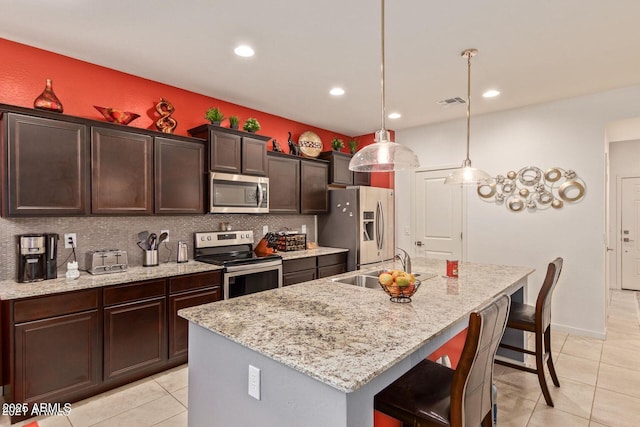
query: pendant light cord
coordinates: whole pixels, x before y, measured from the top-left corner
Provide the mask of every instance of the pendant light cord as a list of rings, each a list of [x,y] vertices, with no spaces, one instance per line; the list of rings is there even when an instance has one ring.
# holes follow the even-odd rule
[[[385,0],[381,0],[381,130],[386,132],[385,107]]]
[[[470,157],[470,121],[471,99],[471,58],[474,54],[471,49],[464,53],[467,58],[468,67],[467,90],[467,147],[465,164],[471,165]]]

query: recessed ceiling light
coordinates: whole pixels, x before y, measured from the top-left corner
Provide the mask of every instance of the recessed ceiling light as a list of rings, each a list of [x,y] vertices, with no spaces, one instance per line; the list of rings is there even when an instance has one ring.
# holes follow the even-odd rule
[[[234,53],[239,56],[244,57],[252,57],[255,53],[253,49],[249,46],[245,45],[240,45],[234,49]]]
[[[336,96],[340,96],[345,94],[345,90],[341,88],[337,87],[335,87],[330,90],[330,94]]]
[[[401,117],[401,114],[396,112],[394,113],[390,113],[388,116],[389,119],[397,119]]]
[[[484,98],[490,98],[498,96],[500,93],[500,91],[493,89],[492,89],[484,92],[483,95]]]

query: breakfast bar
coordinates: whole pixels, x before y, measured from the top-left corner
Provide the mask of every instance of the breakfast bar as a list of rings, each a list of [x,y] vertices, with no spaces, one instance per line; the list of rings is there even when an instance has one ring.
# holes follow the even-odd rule
[[[528,275],[533,272],[532,268],[468,263],[460,263],[458,279],[445,277],[445,261],[418,258],[413,261],[413,270],[425,278],[410,304],[393,303],[381,289],[372,289],[340,283],[334,279],[357,274],[353,272],[182,310],[178,313],[189,321],[189,426],[226,426],[230,425],[291,426],[373,426],[373,396],[466,327],[469,314],[502,293],[512,294],[526,286]],[[399,264],[387,264],[388,268],[398,268]],[[250,374],[250,367],[259,369]]]

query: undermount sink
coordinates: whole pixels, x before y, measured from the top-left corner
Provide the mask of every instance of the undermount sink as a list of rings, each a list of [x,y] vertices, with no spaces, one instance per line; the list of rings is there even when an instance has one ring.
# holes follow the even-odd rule
[[[382,289],[378,281],[378,276],[359,275],[347,276],[349,277],[338,278],[330,279],[335,282],[357,286],[362,287],[373,289]]]

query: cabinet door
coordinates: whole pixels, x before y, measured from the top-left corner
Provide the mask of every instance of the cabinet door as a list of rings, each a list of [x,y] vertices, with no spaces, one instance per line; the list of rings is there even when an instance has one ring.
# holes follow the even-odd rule
[[[156,137],[154,150],[155,156],[155,213],[166,214],[200,214],[204,213],[205,184],[204,165],[205,147],[203,143],[169,139],[164,137]]]
[[[301,163],[301,214],[315,214],[328,212],[328,164],[324,162],[314,161],[303,161]]]
[[[209,138],[210,146],[210,160],[209,169],[215,171],[239,174],[241,173],[241,136],[228,133],[221,131],[211,130]]]
[[[104,381],[113,380],[128,376],[141,375],[146,371],[163,365],[167,358],[167,347],[165,315],[165,298],[157,298],[143,301],[113,306],[104,309]]]
[[[7,135],[8,177],[6,202],[4,214],[10,216],[66,215],[80,215],[89,213],[89,144],[86,126],[69,122],[9,113],[5,117],[7,129],[3,132],[3,138]]]
[[[188,321],[177,314],[178,310],[217,301],[221,299],[222,293],[220,286],[205,291],[189,292],[189,293],[174,295],[169,297],[169,359],[173,359],[182,357],[186,361],[188,349]]]
[[[298,214],[300,209],[300,159],[271,156],[268,156],[268,172],[270,193],[269,196],[269,213],[288,213]]]
[[[371,176],[370,172],[354,172],[353,175],[353,185],[368,186],[370,186],[370,180]]]
[[[348,155],[341,155],[341,153],[333,155],[331,162],[331,168],[330,183],[334,184],[345,185],[353,185],[353,172],[349,170],[349,164],[351,157]]]
[[[93,127],[91,139],[92,159],[92,214],[125,214],[129,215],[152,214],[153,210],[153,140],[152,136],[112,129]]]
[[[15,325],[15,356],[13,394],[13,403],[56,402],[68,402],[78,398],[81,394],[87,395],[92,389],[100,384],[101,348],[101,336],[99,319],[97,309],[86,312],[72,314],[19,324]]]
[[[242,173],[251,175],[266,176],[267,174],[267,164],[266,145],[265,141],[260,140],[248,137],[242,137]]]

